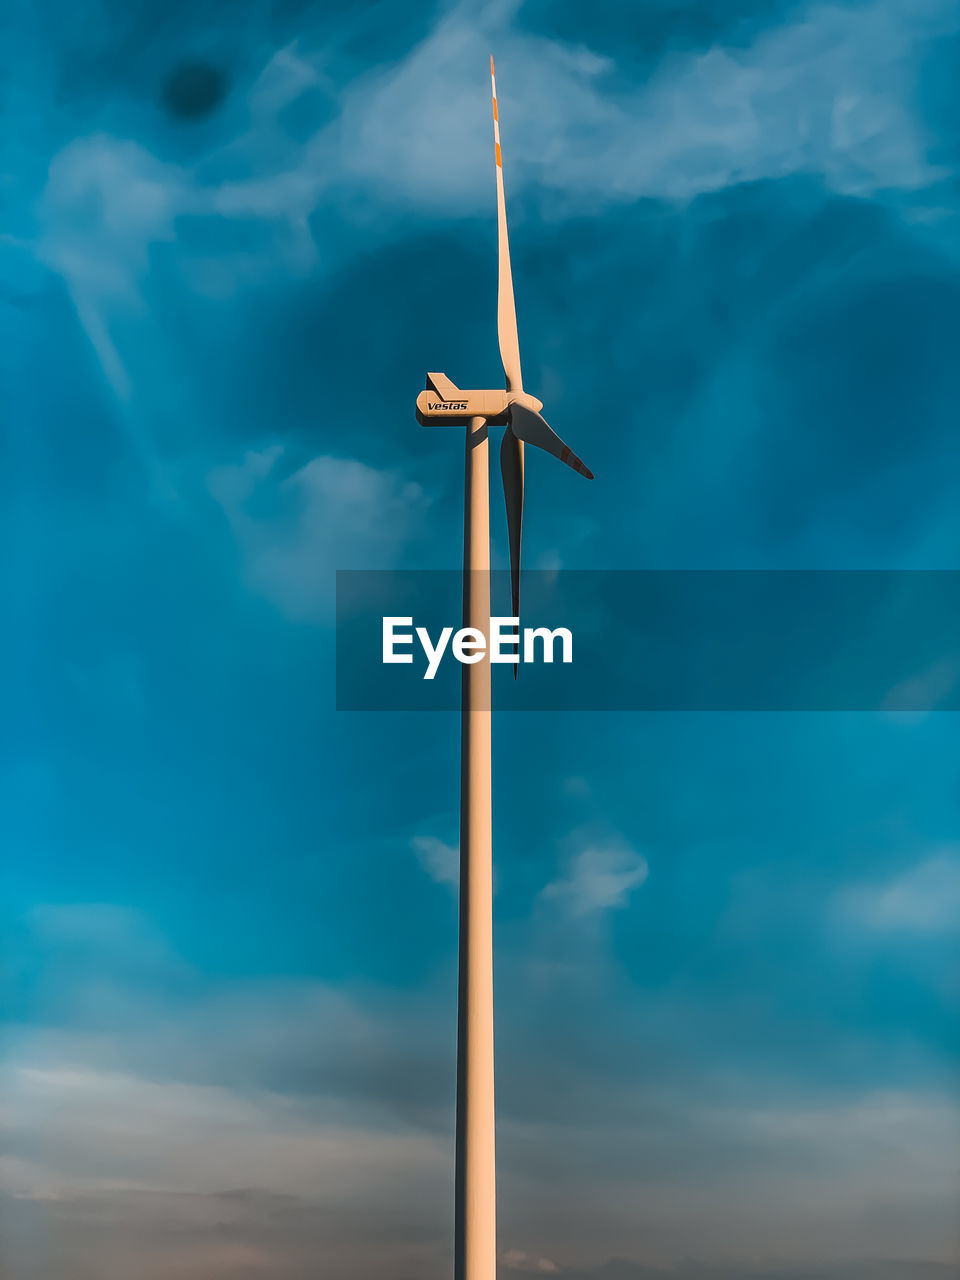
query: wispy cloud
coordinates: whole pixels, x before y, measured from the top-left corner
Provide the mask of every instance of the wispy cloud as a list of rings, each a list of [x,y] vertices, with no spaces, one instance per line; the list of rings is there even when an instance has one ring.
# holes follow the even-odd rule
[[[344,105],[343,128],[355,177],[402,197],[448,211],[472,207],[484,195],[482,156],[489,152],[488,123],[469,108],[476,91],[465,69],[481,65],[492,42],[498,49],[506,173],[513,188],[533,181],[563,197],[557,213],[640,196],[683,200],[736,183],[803,173],[818,174],[836,191],[863,196],[887,189],[914,189],[940,176],[927,160],[928,142],[908,102],[930,34],[954,32],[960,25],[954,11],[940,0],[916,4],[899,0],[854,7],[814,3],[790,23],[761,30],[748,48],[718,46],[666,59],[639,89],[616,88],[610,61],[587,50],[520,33],[464,4],[455,6],[401,65],[357,88]],[[443,156],[443,181],[437,181],[436,157]]]
[[[242,461],[214,468],[207,479],[210,492],[225,511],[243,556],[248,583],[296,622],[331,616],[335,568],[383,568],[396,563],[430,503],[422,487],[393,471],[379,470],[355,459],[327,456],[315,457],[289,475],[282,475],[283,446],[275,445],[247,453]]]
[[[432,836],[414,836],[411,843],[419,863],[431,878],[438,883],[456,887],[459,883],[459,848]]]
[[[87,1279],[118,1265],[147,1278],[294,1274],[320,1252],[328,1265],[364,1266],[369,1274],[390,1274],[390,1249],[375,1231],[358,1250],[356,1210],[397,1214],[391,1247],[419,1271],[431,1265],[438,1225],[429,1206],[442,1203],[450,1175],[450,1143],[426,1132],[354,1124],[329,1106],[325,1111],[264,1092],[156,1080],[151,1075],[67,1065],[13,1061],[0,1071],[0,1089],[6,1108],[0,1122],[5,1155],[0,1159],[0,1200],[15,1201],[21,1222],[28,1211],[70,1243],[69,1275]],[[4,1257],[16,1274],[34,1274],[44,1252],[12,1231],[5,1239]],[[48,1275],[68,1273],[55,1264]]]
[[[565,873],[542,889],[542,898],[560,904],[570,915],[580,916],[626,905],[632,892],[644,883],[648,875],[648,865],[644,856],[628,846],[620,843],[590,844],[575,853],[569,860]]]
[[[72,1066],[12,1062],[4,1069],[2,1092],[10,1108],[5,1147],[32,1160],[32,1174],[22,1166],[3,1189],[20,1196],[41,1198],[89,1189],[177,1189],[180,1193],[211,1194],[250,1184],[240,1172],[248,1169],[257,1188],[276,1193],[352,1196],[373,1182],[390,1179],[404,1169],[409,1175],[443,1175],[449,1158],[443,1141],[422,1132],[388,1134],[381,1125],[369,1129],[343,1124],[332,1112],[325,1119],[279,1095],[151,1079],[149,1075]],[[27,1115],[47,1131],[40,1148],[23,1141],[22,1122]],[[48,1119],[57,1116],[55,1129],[46,1129]]]
[[[516,1249],[510,1249],[503,1254],[501,1260],[504,1266],[514,1271],[521,1272],[531,1272],[537,1274],[556,1274],[559,1270],[557,1264],[548,1258],[529,1254],[522,1250]]]
[[[960,657],[952,656],[936,662],[891,690],[884,701],[884,711],[910,723],[915,723],[921,718],[944,704],[955,691],[960,680]]]
[[[844,889],[836,896],[835,905],[843,917],[871,930],[879,932],[924,932],[935,933],[956,929],[960,914],[960,853],[951,848],[930,857],[889,879],[872,883],[867,882]]]
[[[912,105],[928,40],[960,29],[955,9],[944,0],[878,0],[863,6],[813,4],[788,24],[760,30],[751,44],[678,54],[664,61],[641,86],[625,88],[609,58],[519,28],[512,4],[480,7],[470,1],[451,6],[404,58],[337,86],[328,73],[329,52],[304,38],[272,52],[251,86],[234,135],[188,165],[162,160],[144,143],[104,130],[75,138],[54,154],[38,207],[37,254],[66,280],[82,323],[118,397],[129,397],[132,375],[120,351],[117,312],[136,301],[156,244],[176,244],[182,285],[219,298],[283,271],[303,277],[326,261],[309,219],[324,204],[349,203],[361,223],[395,235],[399,206],[436,217],[471,216],[490,207],[491,144],[485,69],[490,47],[498,48],[506,171],[511,192],[529,186],[548,194],[549,218],[558,219],[641,198],[683,201],[739,183],[811,173],[837,192],[861,196],[923,188],[950,174],[929,159],[933,144]],[[210,254],[191,247],[183,229],[191,219],[256,221],[265,231],[256,244]],[[320,86],[339,107],[302,140],[293,140],[281,123],[289,104]],[[348,246],[338,244],[338,267]]]

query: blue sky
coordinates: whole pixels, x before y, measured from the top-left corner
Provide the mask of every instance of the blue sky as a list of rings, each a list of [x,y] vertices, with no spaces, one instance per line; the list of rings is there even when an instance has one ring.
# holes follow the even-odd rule
[[[524,377],[598,478],[584,486],[544,456],[529,460],[525,560],[533,568],[955,568],[960,502],[958,12],[944,0],[832,4],[722,3],[262,4],[49,4],[12,7],[0,49],[5,111],[0,277],[6,710],[0,787],[4,1006],[0,1167],[4,1273],[18,1280],[216,1280],[242,1276],[434,1279],[450,1272],[456,913],[456,718],[334,712],[332,590],[336,568],[456,567],[461,552],[461,443],[416,425],[412,404],[428,367],[469,386],[496,385],[495,214],[487,58],[495,53]],[[512,715],[495,727],[501,1269],[590,1279],[945,1280],[957,1263],[960,790],[955,716]],[[505,528],[494,491],[494,558],[504,564]]]

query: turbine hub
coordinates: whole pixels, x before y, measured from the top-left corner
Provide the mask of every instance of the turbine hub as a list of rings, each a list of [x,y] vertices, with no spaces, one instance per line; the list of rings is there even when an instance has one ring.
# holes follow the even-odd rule
[[[508,393],[508,404],[517,404],[538,413],[543,409],[543,403],[533,396],[525,392]]]

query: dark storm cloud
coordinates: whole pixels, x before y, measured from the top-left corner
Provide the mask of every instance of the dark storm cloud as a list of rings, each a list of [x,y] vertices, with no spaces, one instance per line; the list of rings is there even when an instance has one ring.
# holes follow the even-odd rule
[[[182,79],[172,95],[188,113],[207,114],[211,97],[221,99],[224,82],[235,76],[245,82],[258,69],[265,49],[277,49],[306,34],[330,50],[330,69],[336,75],[350,76],[383,60],[398,57],[427,32],[436,7],[434,0],[404,6],[385,17],[383,0],[360,7],[340,2],[319,6],[308,0],[255,0],[241,9],[227,11],[218,1],[150,0],[133,8],[116,0],[91,0],[82,11],[68,9],[61,15],[56,49],[59,90],[73,106],[102,110],[103,99],[122,94],[141,101],[153,86]]]
[[[201,118],[208,115],[220,105],[228,90],[227,79],[223,72],[214,65],[204,62],[189,62],[180,65],[172,71],[163,84],[162,98],[165,105],[173,115],[187,120]]]

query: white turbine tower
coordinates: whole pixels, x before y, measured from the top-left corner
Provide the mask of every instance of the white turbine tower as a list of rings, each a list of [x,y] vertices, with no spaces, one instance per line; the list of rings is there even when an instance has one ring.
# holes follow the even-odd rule
[[[459,966],[455,1215],[455,1280],[496,1280],[495,1119],[493,1009],[491,751],[491,681],[487,652],[480,662],[462,665]],[[428,373],[427,388],[417,399],[417,419],[425,425],[441,422],[466,427],[464,539],[463,625],[490,637],[490,582],[488,424],[506,424],[500,454],[509,537],[513,615],[519,618],[520,553],[524,484],[524,442],[543,449],[588,478],[594,477],[540,416],[541,403],[523,390],[506,220],[496,88],[491,57],[498,219],[498,336],[507,389],[464,392],[442,373]]]

